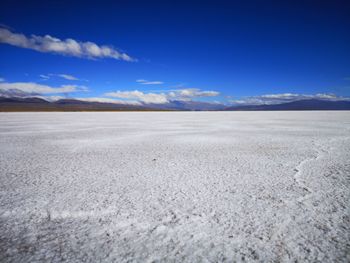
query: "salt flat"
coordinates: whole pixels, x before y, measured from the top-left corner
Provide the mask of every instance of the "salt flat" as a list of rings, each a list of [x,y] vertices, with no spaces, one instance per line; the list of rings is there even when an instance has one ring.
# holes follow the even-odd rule
[[[118,113],[0,113],[0,257],[2,262],[57,262],[63,260],[71,262],[226,262],[239,261],[292,262],[350,262],[350,112],[122,112]]]

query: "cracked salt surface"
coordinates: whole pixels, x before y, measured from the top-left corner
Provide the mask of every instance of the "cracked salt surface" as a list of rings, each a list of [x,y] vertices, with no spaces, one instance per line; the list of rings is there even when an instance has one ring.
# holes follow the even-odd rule
[[[71,262],[230,262],[234,261],[301,262],[350,262],[350,112],[138,112],[124,113],[0,113],[0,262],[66,261]]]

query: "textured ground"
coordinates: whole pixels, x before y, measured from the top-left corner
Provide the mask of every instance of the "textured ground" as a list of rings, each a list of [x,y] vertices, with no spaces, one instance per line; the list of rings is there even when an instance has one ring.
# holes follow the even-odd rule
[[[272,262],[350,262],[350,112],[181,112],[135,113],[0,113],[0,257],[2,262],[57,262],[63,260],[71,262],[150,262],[154,261],[181,262],[259,261]]]

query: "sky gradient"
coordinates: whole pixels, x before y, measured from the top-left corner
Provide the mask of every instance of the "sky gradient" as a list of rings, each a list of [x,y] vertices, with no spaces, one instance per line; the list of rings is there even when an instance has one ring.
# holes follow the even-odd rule
[[[133,1],[14,1],[0,1],[0,91],[4,95],[12,93],[37,94],[52,98],[67,97],[119,101],[130,103],[165,103],[170,100],[196,100],[226,103],[265,102],[294,99],[305,96],[331,98],[350,97],[350,1]]]

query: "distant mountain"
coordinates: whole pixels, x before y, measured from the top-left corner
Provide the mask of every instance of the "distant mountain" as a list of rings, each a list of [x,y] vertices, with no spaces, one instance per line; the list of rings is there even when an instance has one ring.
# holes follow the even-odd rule
[[[12,97],[0,97],[0,103],[47,103],[45,104],[49,103],[49,102],[43,99],[35,97],[28,98]]]
[[[65,111],[139,111],[156,110],[147,106],[143,106],[123,104],[108,103],[94,102],[88,102],[79,100],[71,99],[64,99],[52,102],[47,101],[43,99],[34,97],[28,98],[19,98],[15,97],[11,98],[4,97],[0,97],[0,111]]]
[[[91,102],[73,99],[63,99],[52,102],[47,101],[43,99],[35,97],[27,98],[20,98],[16,97],[10,98],[4,97],[0,97],[0,111],[106,111],[141,110],[167,110],[190,111],[213,110],[221,110],[225,108],[225,106],[221,104],[203,102],[185,101],[170,101],[169,103],[161,104],[147,104],[139,105],[119,104],[113,103]]]
[[[308,100],[302,100],[285,103],[280,104],[266,105],[251,105],[231,106],[224,109],[224,110],[229,111],[278,111],[301,110],[350,110],[350,101],[337,101],[321,100],[312,99]]]
[[[164,110],[187,111],[262,111],[273,111],[304,110],[350,110],[350,101],[337,101],[317,100],[313,99],[309,100],[302,100],[279,104],[267,105],[246,105],[225,107],[224,105],[212,103],[193,101],[173,101],[163,104],[153,104],[135,105],[97,102],[91,102],[73,99],[63,99],[53,102],[47,101],[41,98],[33,97],[28,98],[10,97],[0,97],[0,111],[135,111]]]
[[[62,99],[58,100],[52,103],[59,105],[73,105],[71,104],[78,105],[84,105],[91,104],[91,102],[79,100],[73,99]]]

